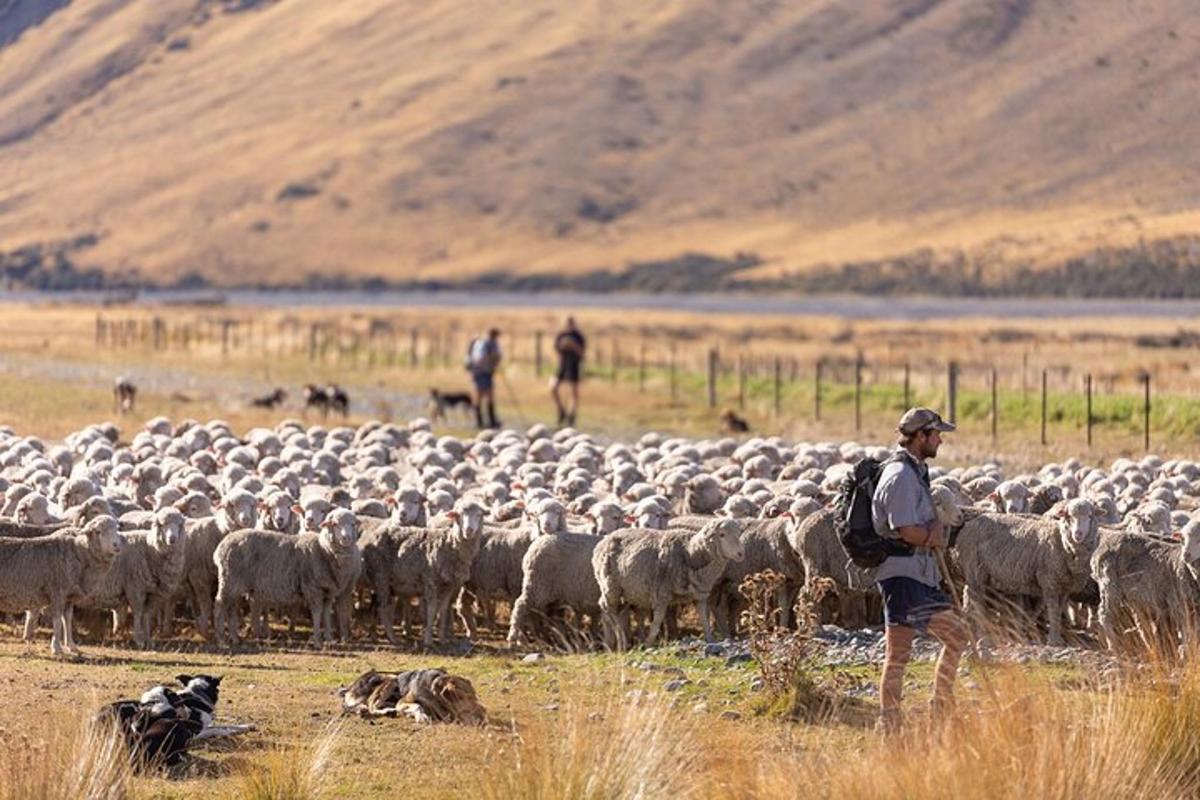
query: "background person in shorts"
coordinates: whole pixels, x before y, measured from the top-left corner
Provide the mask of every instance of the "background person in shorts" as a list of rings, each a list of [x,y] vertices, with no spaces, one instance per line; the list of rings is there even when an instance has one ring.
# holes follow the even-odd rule
[[[557,372],[552,383],[551,392],[558,411],[558,424],[574,425],[579,401],[579,385],[581,377],[582,363],[586,346],[586,340],[577,327],[573,317],[567,317],[564,329],[556,335],[554,345],[559,361]],[[570,404],[569,409],[563,404],[560,394],[560,386],[565,383],[570,387]]]
[[[500,427],[500,423],[496,416],[494,396],[494,376],[502,357],[498,341],[500,334],[499,329],[491,328],[487,334],[472,341],[468,351],[467,368],[471,375],[475,393],[475,412],[477,425],[480,429]],[[484,414],[485,408],[487,413],[485,418]]]
[[[884,600],[886,652],[880,686],[881,728],[889,733],[898,729],[902,721],[900,704],[904,677],[916,632],[926,632],[936,637],[943,645],[936,669],[930,720],[935,726],[953,712],[953,689],[957,667],[967,641],[967,630],[950,599],[940,588],[940,574],[933,550],[945,546],[947,534],[935,515],[926,460],[936,457],[943,432],[955,431],[954,425],[944,422],[936,412],[926,408],[912,408],[904,414],[898,426],[898,448],[882,470],[872,502],[872,517],[876,534],[896,544],[896,554],[890,555],[879,567],[875,576]]]

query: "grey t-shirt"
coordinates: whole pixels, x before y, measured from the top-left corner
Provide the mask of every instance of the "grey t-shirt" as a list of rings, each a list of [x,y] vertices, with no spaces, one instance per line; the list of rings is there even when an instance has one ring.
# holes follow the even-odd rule
[[[872,519],[876,533],[883,538],[899,540],[898,528],[909,526],[926,526],[936,518],[931,494],[923,478],[927,480],[928,468],[922,463],[918,463],[904,451],[898,452],[904,452],[903,456],[885,466],[880,476],[872,502]],[[930,549],[915,547],[912,556],[890,556],[878,567],[875,577],[876,581],[894,577],[908,577],[934,588],[939,586],[940,578],[936,561]]]

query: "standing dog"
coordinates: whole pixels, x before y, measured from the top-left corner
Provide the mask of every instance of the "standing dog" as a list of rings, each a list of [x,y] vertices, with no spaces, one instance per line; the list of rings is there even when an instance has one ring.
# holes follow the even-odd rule
[[[123,376],[118,376],[115,380],[113,388],[114,410],[116,413],[125,414],[133,412],[136,398],[137,390],[136,386],[130,381]]]
[[[435,388],[431,388],[429,407],[431,420],[446,419],[446,410],[459,409],[465,414],[470,414],[474,407],[471,395],[466,392],[452,392],[444,393]]]

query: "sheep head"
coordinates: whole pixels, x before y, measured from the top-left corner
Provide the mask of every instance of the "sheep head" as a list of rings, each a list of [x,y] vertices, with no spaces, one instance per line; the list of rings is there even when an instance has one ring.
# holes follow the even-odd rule
[[[77,477],[68,481],[63,488],[60,497],[60,503],[63,508],[74,508],[82,504],[90,498],[99,495],[99,490],[91,480],[81,477]]]
[[[187,519],[196,519],[211,516],[213,511],[212,502],[208,495],[197,491],[190,491],[175,503],[175,508],[181,512]]]
[[[539,535],[557,534],[565,531],[565,509],[559,501],[552,499],[547,499],[538,504],[531,512],[527,512],[534,521]]]
[[[484,518],[486,511],[483,505],[472,498],[463,498],[451,509],[445,513],[445,517],[453,522],[460,541],[468,541],[478,538],[482,531]]]
[[[339,508],[334,510],[325,518],[320,527],[320,535],[323,545],[336,552],[353,549],[357,545],[358,533],[358,521],[353,512],[346,509]]]
[[[639,528],[662,530],[667,529],[668,513],[659,502],[652,498],[645,498],[634,507],[632,515],[626,518],[625,522]]]
[[[110,562],[119,554],[125,541],[118,532],[118,523],[116,519],[110,516],[103,516],[90,521],[81,529],[80,534],[87,546],[101,561]]]
[[[105,498],[98,496],[94,496],[86,500],[76,508],[76,525],[83,525],[92,520],[101,516],[112,516],[112,510],[110,505]]]
[[[316,532],[320,530],[323,523],[333,508],[332,504],[320,497],[310,497],[301,503],[303,518],[304,530],[312,532]]]
[[[228,531],[257,527],[257,500],[254,495],[242,490],[234,490],[227,495],[219,506]]]
[[[1077,498],[1062,505],[1056,515],[1059,532],[1064,548],[1071,554],[1089,553],[1094,550],[1098,540],[1099,528],[1095,507],[1089,500]]]
[[[945,529],[956,528],[962,524],[963,513],[957,502],[953,491],[944,486],[937,486],[932,489],[932,496],[935,513]]]
[[[724,501],[724,494],[719,483],[710,475],[702,474],[694,477],[687,482],[686,501],[688,509],[694,513],[706,514],[714,512],[719,509]]]
[[[423,512],[422,497],[419,491],[409,486],[398,490],[387,499],[387,503],[393,507],[392,517],[393,521],[400,525],[410,526],[420,524]]]
[[[740,539],[741,527],[737,522],[731,519],[718,519],[708,523],[698,532],[693,537],[693,541],[700,545],[714,557],[736,562],[741,561],[744,556],[744,546]]]
[[[43,495],[31,493],[21,498],[16,507],[15,516],[18,523],[30,525],[47,525],[53,521],[49,513],[48,501]]]
[[[183,539],[185,519],[182,513],[173,507],[166,507],[155,512],[152,528],[152,535],[157,548],[168,549],[174,548]]]
[[[1180,555],[1184,565],[1195,580],[1200,581],[1200,519],[1193,518],[1181,529],[1180,536],[1182,545]]]
[[[620,528],[624,523],[624,513],[620,505],[612,501],[603,501],[595,503],[587,513],[587,517],[593,522],[592,533],[598,536],[604,536]]]
[[[258,507],[265,520],[265,526],[280,532],[286,532],[290,525],[293,512],[293,506],[290,496],[282,492],[274,492],[260,502]]]

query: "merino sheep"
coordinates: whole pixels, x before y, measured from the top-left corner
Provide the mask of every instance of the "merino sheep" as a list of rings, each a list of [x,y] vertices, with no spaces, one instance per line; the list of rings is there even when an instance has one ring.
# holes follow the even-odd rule
[[[240,530],[226,536],[218,545],[213,555],[218,575],[218,586],[214,606],[217,641],[238,644],[240,624],[238,605],[243,596],[248,596],[251,619],[259,625],[268,606],[287,607],[306,603],[312,619],[310,642],[314,647],[333,640],[333,612],[338,599],[352,587],[361,565],[357,539],[357,521],[351,511],[339,509],[332,512],[322,524],[320,533],[289,534],[254,529]]]
[[[523,578],[521,592],[512,609],[508,637],[509,643],[518,644],[529,634],[546,640],[547,629],[542,623],[550,618],[550,612],[566,607],[574,612],[577,628],[583,615],[597,621],[600,617],[600,588],[593,569],[592,560],[596,546],[602,539],[595,535],[563,532],[556,535],[537,537],[530,545],[522,562]],[[568,639],[570,632],[557,628],[560,640]]]
[[[1161,647],[1195,626],[1195,613],[1200,601],[1200,521],[1192,520],[1182,530],[1180,543],[1113,530],[1102,530],[1099,543],[1091,557],[1091,570],[1099,586],[1098,620],[1104,642],[1110,650],[1119,645],[1118,626],[1123,628],[1125,619],[1131,621],[1147,648]]]
[[[655,641],[671,606],[687,598],[696,602],[706,641],[713,640],[708,610],[710,592],[724,570],[727,562],[740,560],[745,552],[739,537],[740,525],[734,520],[718,518],[699,531],[652,531],[637,529],[618,531],[598,541],[593,556],[593,569],[601,591],[600,603],[607,641],[614,641],[619,649],[626,649],[629,639],[619,614],[628,607],[651,610],[653,614],[646,638],[648,644]]]
[[[375,563],[368,567],[379,608],[380,620],[389,643],[395,641],[393,625],[394,607],[392,598],[420,597],[425,610],[423,644],[427,647],[432,645],[436,623],[440,622],[440,635],[443,640],[448,638],[450,630],[449,608],[470,576],[472,565],[480,546],[484,509],[475,499],[465,498],[428,528],[386,528],[381,539],[385,542],[395,541],[397,546],[394,561]]]
[[[1047,623],[1049,644],[1062,646],[1062,618],[1069,596],[1086,592],[1090,578],[1090,560],[1099,536],[1099,526],[1093,505],[1088,500],[1076,498],[1063,505],[1052,519],[1018,515],[983,513],[965,523],[957,539],[956,560],[964,578],[964,609],[983,608],[989,593],[1030,598],[1040,601]]]
[[[251,494],[237,489],[228,495],[216,510],[215,516],[188,521],[186,528],[185,565],[185,581],[181,590],[191,602],[198,632],[207,638],[210,634],[210,622],[212,618],[213,600],[218,582],[217,569],[212,557],[220,542],[229,534],[238,530],[254,528],[257,522],[257,499]]]
[[[150,531],[127,532],[121,552],[87,599],[87,605],[113,610],[113,634],[117,632],[122,610],[127,604],[132,616],[134,642],[140,649],[150,647],[152,611],[158,611],[158,605],[174,595],[182,584],[185,550],[184,516],[175,508],[164,508],[156,512]]]
[[[55,535],[31,539],[0,539],[0,611],[17,613],[49,607],[52,621],[51,651],[55,656],[62,655],[64,648],[77,653],[73,635],[72,614],[73,604],[88,594],[92,586],[110,569],[122,546],[115,519],[101,516],[81,529],[67,529]]]
[[[490,626],[495,624],[494,601],[514,603],[522,590],[524,557],[530,545],[537,537],[565,532],[565,508],[556,500],[551,498],[533,505],[526,513],[533,523],[512,529],[487,526],[482,533],[480,545],[458,603],[458,612],[470,638],[475,638],[477,627],[473,606],[477,603]]]

